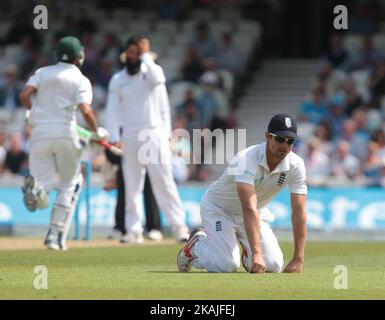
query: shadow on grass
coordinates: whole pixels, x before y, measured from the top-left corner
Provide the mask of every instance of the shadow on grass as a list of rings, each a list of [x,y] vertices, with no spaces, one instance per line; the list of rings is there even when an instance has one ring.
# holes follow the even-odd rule
[[[189,274],[209,274],[208,272],[202,271],[197,271],[185,272],[173,271],[167,270],[169,271],[152,270],[148,270],[150,271],[144,271],[147,273],[163,273],[180,274],[184,275]]]
[[[210,272],[203,270],[202,271],[196,270],[188,272],[183,272],[166,270],[167,271],[153,270],[144,271],[147,273],[155,273],[159,274],[163,273],[168,274],[179,274],[183,275],[190,274],[203,274],[222,275],[226,275],[243,274],[250,275],[250,273],[244,271],[232,272],[225,273],[215,272]]]

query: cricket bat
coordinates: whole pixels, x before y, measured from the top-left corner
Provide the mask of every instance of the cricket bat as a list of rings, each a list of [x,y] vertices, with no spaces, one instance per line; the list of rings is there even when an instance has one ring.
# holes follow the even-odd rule
[[[107,150],[118,156],[122,156],[122,149],[119,148],[105,141],[93,141],[98,144]],[[79,126],[76,127],[77,131],[77,132],[81,138],[83,138],[87,140],[90,138],[91,134],[91,132],[84,128]]]

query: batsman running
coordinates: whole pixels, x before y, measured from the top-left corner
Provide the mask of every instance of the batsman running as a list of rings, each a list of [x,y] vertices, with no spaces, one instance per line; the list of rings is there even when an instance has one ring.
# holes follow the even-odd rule
[[[178,269],[182,272],[190,271],[191,267],[207,270],[211,272],[234,272],[239,268],[241,259],[245,269],[250,273],[280,272],[283,266],[283,255],[276,237],[269,224],[274,218],[272,214],[267,207],[272,198],[287,185],[291,194],[292,221],[294,238],[294,256],[283,271],[289,273],[302,271],[304,258],[304,251],[306,235],[306,201],[307,187],[305,183],[306,175],[304,163],[302,159],[292,151],[292,146],[297,136],[297,125],[291,116],[283,114],[277,114],[271,119],[265,134],[266,142],[245,149],[238,153],[234,160],[220,178],[210,186],[202,198],[200,211],[204,230],[197,230],[191,233],[189,240],[179,254],[177,260]],[[239,169],[236,173],[230,169]],[[242,249],[241,256],[238,241]]]
[[[30,140],[30,175],[26,177],[22,189],[24,195],[23,200],[29,211],[48,207],[49,203],[47,194],[56,187],[58,193],[51,214],[50,226],[44,244],[48,249],[59,250],[67,250],[66,241],[69,230],[73,213],[77,203],[83,180],[80,165],[81,148],[76,121],[76,111],[78,107],[92,132],[90,141],[101,141],[108,140],[108,133],[104,128],[98,127],[94,113],[91,107],[92,97],[92,87],[90,82],[81,72],[79,68],[84,61],[85,56],[84,49],[78,38],[70,36],[60,39],[56,50],[57,64],[40,68],[31,76],[21,93],[20,98],[25,108],[30,111],[29,123],[32,127],[32,132]]]

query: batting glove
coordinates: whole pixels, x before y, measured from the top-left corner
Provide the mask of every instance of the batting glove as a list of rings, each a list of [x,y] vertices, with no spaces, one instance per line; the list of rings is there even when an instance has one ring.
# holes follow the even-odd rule
[[[90,138],[89,137],[90,144],[97,141],[108,141],[109,139],[109,134],[107,130],[101,127],[98,127],[96,132],[92,132]]]
[[[32,122],[30,118],[30,110],[27,110],[25,114],[25,125],[28,126],[32,126],[30,127],[34,126],[32,124]]]

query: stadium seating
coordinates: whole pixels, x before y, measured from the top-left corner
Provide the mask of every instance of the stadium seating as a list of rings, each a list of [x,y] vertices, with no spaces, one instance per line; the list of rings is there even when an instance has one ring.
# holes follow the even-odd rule
[[[191,88],[194,92],[199,90],[196,84],[180,82],[180,67],[186,51],[186,45],[191,36],[198,21],[204,20],[209,21],[210,30],[219,41],[224,31],[234,33],[234,40],[236,44],[243,52],[245,56],[245,66],[253,52],[259,45],[261,38],[261,25],[257,22],[243,19],[239,10],[231,7],[224,7],[215,11],[203,9],[195,9],[190,12],[188,18],[181,21],[171,20],[160,20],[156,12],[143,10],[137,12],[131,9],[123,8],[116,8],[109,11],[91,6],[87,12],[87,17],[97,23],[98,32],[93,35],[93,42],[96,47],[101,45],[104,33],[110,32],[116,35],[122,46],[132,34],[147,34],[151,41],[151,50],[157,53],[159,62],[164,69],[168,82],[168,86],[170,93],[170,100],[172,109],[183,101],[186,89]],[[24,123],[24,110],[21,109],[14,113],[0,108],[0,121],[1,129],[9,130],[22,130]],[[52,48],[53,35],[58,31],[63,31],[63,18],[71,12],[64,11],[49,21],[50,29],[40,33],[42,38],[43,50],[48,53]],[[15,63],[15,58],[19,57],[22,49],[19,45],[8,45],[0,48],[0,74],[7,65]],[[231,99],[234,86],[234,79],[229,72],[223,70],[218,72],[222,78],[225,91]],[[12,21],[0,21],[0,38],[4,36],[11,25]],[[103,110],[98,110],[97,114],[103,124]],[[72,15],[75,19],[79,18],[82,14],[80,10]]]

